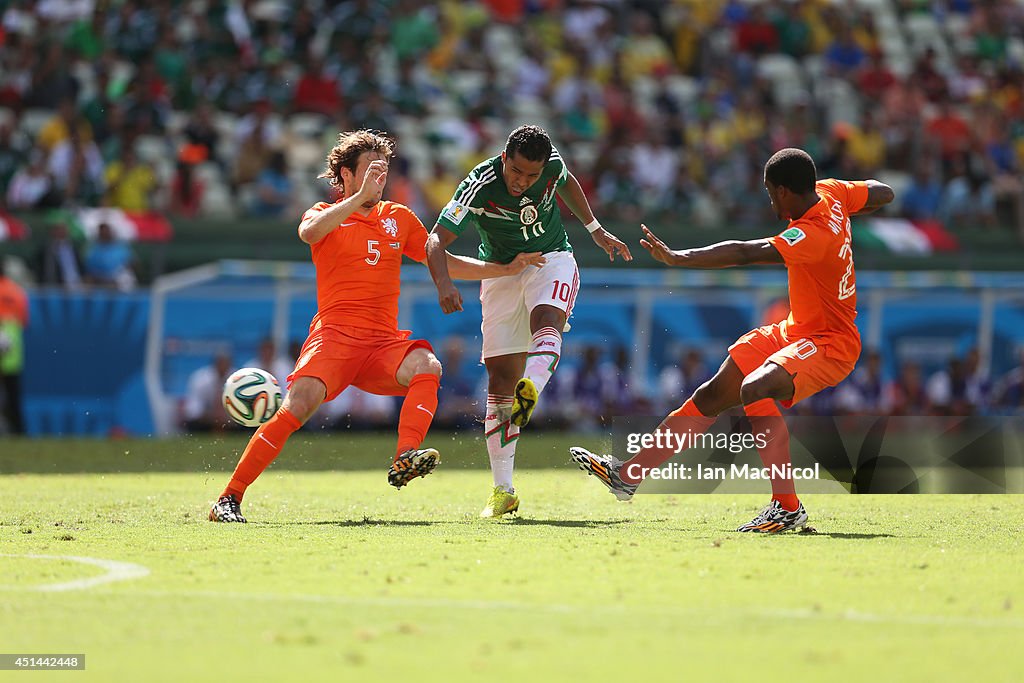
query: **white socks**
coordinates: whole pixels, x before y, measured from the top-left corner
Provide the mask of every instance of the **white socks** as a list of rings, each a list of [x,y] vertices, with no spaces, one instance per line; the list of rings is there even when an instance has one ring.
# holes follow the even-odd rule
[[[561,333],[553,327],[544,327],[534,333],[528,353],[524,376],[532,380],[538,392],[542,392],[550,379],[559,361],[562,343]]]
[[[512,480],[516,442],[519,434],[519,427],[510,423],[510,417],[513,397],[488,394],[484,424],[485,437],[494,483],[508,492],[513,492]]]

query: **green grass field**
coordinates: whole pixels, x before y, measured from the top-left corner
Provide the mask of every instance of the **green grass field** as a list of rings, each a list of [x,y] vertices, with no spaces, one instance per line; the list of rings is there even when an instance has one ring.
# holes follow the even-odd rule
[[[219,492],[236,459],[241,440],[0,441],[0,653],[86,653],[85,672],[0,673],[0,680],[165,681],[416,680],[439,681],[694,680],[917,681],[1019,681],[1024,667],[1024,545],[1021,540],[1024,496],[859,496],[817,493],[804,498],[818,535],[746,536],[729,531],[755,514],[768,495],[640,496],[631,504],[617,503],[596,481],[567,466],[567,437],[535,435],[520,446],[522,514],[516,521],[476,520],[491,485],[482,444],[470,438],[434,437],[445,459],[437,473],[398,492],[387,486],[384,473],[392,439],[369,436],[298,437],[250,490],[243,506],[249,525],[214,525],[204,520],[209,503]],[[116,578],[132,567],[103,568],[71,557],[130,563],[141,576],[90,584],[87,579]]]

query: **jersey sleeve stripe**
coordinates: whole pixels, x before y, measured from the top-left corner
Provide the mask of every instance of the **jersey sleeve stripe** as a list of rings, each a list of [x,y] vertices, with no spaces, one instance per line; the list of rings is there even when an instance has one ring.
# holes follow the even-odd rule
[[[488,176],[481,178],[481,182],[477,184],[470,194],[466,195],[464,194],[465,199],[459,201],[461,203],[470,207],[481,189],[495,180],[496,176],[493,170],[491,170]]]
[[[454,199],[458,202],[468,206],[472,201],[479,189],[485,185],[493,181],[496,177],[493,169],[488,169],[476,179],[467,185]]]
[[[552,150],[550,155],[549,157],[549,161],[556,160],[560,160],[561,158],[559,153],[557,149],[553,146],[552,145]]]

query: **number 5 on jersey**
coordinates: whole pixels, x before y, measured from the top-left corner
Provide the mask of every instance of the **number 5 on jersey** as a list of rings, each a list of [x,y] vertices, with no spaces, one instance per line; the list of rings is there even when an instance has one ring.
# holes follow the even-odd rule
[[[379,241],[375,240],[367,240],[367,247],[370,256],[365,258],[366,263],[372,266],[377,264],[381,257],[381,253],[377,247],[379,245]]]

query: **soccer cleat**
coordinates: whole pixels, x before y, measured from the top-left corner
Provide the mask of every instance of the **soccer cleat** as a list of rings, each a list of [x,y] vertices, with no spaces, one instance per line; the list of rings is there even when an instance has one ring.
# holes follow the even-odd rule
[[[619,472],[624,463],[610,455],[597,455],[581,447],[570,447],[570,453],[572,458],[579,466],[583,470],[601,480],[620,501],[630,501],[639,484],[628,484],[621,479]]]
[[[525,377],[519,380],[515,388],[512,410],[510,419],[511,423],[517,426],[522,427],[527,425],[531,417],[537,401],[539,397],[539,393],[534,383],[531,379]]]
[[[424,449],[409,449],[396,457],[388,471],[388,483],[399,489],[417,477],[422,477],[431,473],[440,462],[439,454],[437,450],[430,448]]]
[[[208,517],[209,521],[229,523],[246,523],[246,519],[241,515],[240,502],[233,494],[228,494],[220,497],[217,502],[212,506]]]
[[[513,493],[507,492],[501,486],[496,486],[480,514],[480,518],[499,518],[506,514],[517,513],[519,506],[519,498]]]
[[[738,528],[737,532],[764,533],[777,533],[793,529],[806,527],[809,518],[804,507],[800,502],[796,511],[786,511],[778,500],[773,500],[750,522]]]

